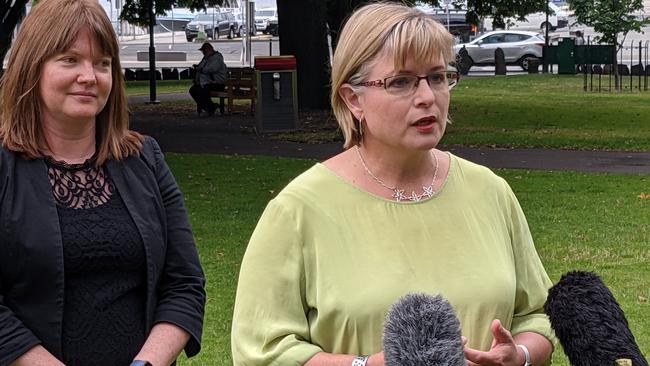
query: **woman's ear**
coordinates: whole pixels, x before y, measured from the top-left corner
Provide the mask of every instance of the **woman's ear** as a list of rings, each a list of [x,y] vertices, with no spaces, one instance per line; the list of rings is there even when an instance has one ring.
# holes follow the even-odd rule
[[[344,101],[348,108],[357,119],[360,120],[363,114],[363,110],[362,105],[359,94],[353,90],[352,85],[345,83],[341,85],[338,93],[342,100]]]

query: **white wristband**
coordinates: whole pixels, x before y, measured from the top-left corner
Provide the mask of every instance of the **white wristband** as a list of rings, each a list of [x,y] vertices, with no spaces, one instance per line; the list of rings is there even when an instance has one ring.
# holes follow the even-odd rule
[[[356,356],[353,360],[351,366],[366,366],[369,356]]]
[[[530,353],[528,349],[525,345],[519,344],[515,345],[520,348],[524,352],[525,358],[525,362],[523,366],[532,366],[531,360]]]

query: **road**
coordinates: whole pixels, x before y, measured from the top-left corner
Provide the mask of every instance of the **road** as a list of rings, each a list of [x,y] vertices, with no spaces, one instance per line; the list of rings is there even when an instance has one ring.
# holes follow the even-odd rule
[[[183,32],[175,32],[174,37],[169,33],[155,34],[155,43],[156,51],[178,51],[186,53],[187,61],[156,61],[157,67],[188,67],[199,62],[202,58],[202,54],[198,49],[201,43],[187,42]],[[147,68],[149,64],[148,61],[137,61],[137,52],[148,52],[149,48],[149,40],[148,36],[139,36],[136,38],[123,38],[120,42],[120,57],[123,67],[128,68]],[[243,43],[241,38],[231,39],[221,39],[211,42],[215,49],[222,53],[225,61],[228,66],[243,66],[242,57]],[[260,35],[253,38],[252,45],[252,56],[260,56],[279,55],[279,45],[277,37],[265,36]]]
[[[180,51],[186,53],[187,61],[156,61],[157,67],[188,67],[199,62],[203,54],[198,50],[200,43],[187,42],[183,32],[175,32],[174,38],[170,33],[156,34],[155,39],[156,51]],[[148,68],[148,61],[137,61],[137,52],[148,52],[149,42],[148,36],[141,36],[137,38],[125,37],[120,42],[120,57],[123,68]],[[212,42],[213,46],[222,54],[227,65],[232,67],[244,65],[241,60],[242,47],[242,40],[238,38],[232,40],[222,39]],[[279,55],[279,45],[277,37],[273,37],[260,35],[255,37],[252,43],[253,56],[260,56]],[[485,67],[473,67],[470,72],[470,76],[486,76],[494,74],[494,67],[487,66]],[[525,73],[519,66],[507,66],[508,74],[512,75]]]
[[[186,52],[187,61],[183,62],[178,61],[172,62],[157,61],[157,67],[188,67],[200,61],[202,56],[198,49],[199,44],[187,42],[183,32],[175,32],[174,36],[170,33],[156,34],[156,47],[157,51],[169,50]],[[148,68],[148,61],[136,61],[137,52],[148,52],[149,41],[148,36],[141,36],[136,39],[121,39],[121,58],[124,68]],[[221,39],[213,42],[214,47],[222,53],[228,66],[240,66],[245,65],[242,61],[242,51],[243,47],[241,39],[227,40]],[[277,37],[259,35],[255,37],[252,43],[252,56],[258,56],[279,55],[279,45]],[[582,30],[586,39],[592,39],[599,34],[594,32],[593,28],[581,26],[575,26],[558,29],[549,34],[551,39],[574,36],[576,30]],[[632,32],[625,39],[625,44],[629,46],[632,41],[637,45],[640,40],[644,43],[650,40],[650,27],[644,28],[645,34]],[[469,76],[485,76],[494,74],[494,67],[488,66],[484,67],[472,67]],[[509,75],[526,73],[517,66],[508,66],[507,71]],[[639,61],[630,62],[629,50],[623,55],[623,63],[631,64]]]

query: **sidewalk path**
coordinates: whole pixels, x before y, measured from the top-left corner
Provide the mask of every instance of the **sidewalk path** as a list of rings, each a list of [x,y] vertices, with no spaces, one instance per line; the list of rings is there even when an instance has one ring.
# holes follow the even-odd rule
[[[157,139],[164,151],[169,152],[281,156],[324,160],[342,151],[342,143],[314,144],[299,143],[273,140],[264,136],[258,136],[243,127],[250,124],[250,116],[237,115],[225,117],[219,116],[200,118],[192,115],[184,116],[149,113],[134,113],[131,117],[132,128]],[[643,174],[650,174],[650,152],[583,151],[548,149],[507,149],[473,148],[453,146],[441,146],[442,149],[469,160],[493,168],[503,168],[614,173]],[[161,101],[187,99],[188,94],[162,94],[157,97]],[[143,103],[149,100],[148,96],[129,97],[129,103]]]
[[[480,148],[476,149],[463,147],[452,147],[447,149],[457,155],[482,165],[494,168],[504,168],[550,170],[566,170],[588,172],[604,172],[617,173],[650,174],[650,152],[589,151],[575,150],[540,149],[498,149]]]

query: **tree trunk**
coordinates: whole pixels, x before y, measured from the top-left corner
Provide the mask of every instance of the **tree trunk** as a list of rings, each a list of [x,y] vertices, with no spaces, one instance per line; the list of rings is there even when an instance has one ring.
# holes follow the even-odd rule
[[[332,49],[335,49],[338,42],[338,38],[344,24],[347,19],[356,8],[368,2],[367,0],[329,0],[327,3],[327,20],[329,27],[330,36],[331,36]]]
[[[330,81],[329,74],[330,65],[326,26],[326,2],[321,0],[305,0],[301,1],[283,0],[277,0],[279,26],[280,51],[281,55],[294,55],[297,61],[298,95],[299,107],[306,109],[329,109],[329,85]]]
[[[25,7],[28,1],[29,0],[15,0],[15,2],[12,6],[12,0],[0,0],[0,20],[4,19],[4,21],[0,22],[0,62],[2,62],[10,49],[14,30],[25,14]]]

